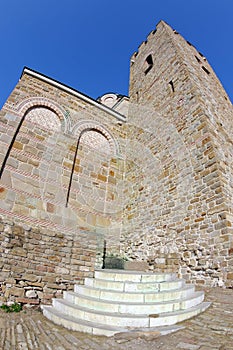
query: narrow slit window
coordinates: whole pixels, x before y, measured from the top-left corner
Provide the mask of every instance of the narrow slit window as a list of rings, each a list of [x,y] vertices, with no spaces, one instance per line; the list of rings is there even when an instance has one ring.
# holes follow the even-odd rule
[[[172,92],[175,92],[174,84],[172,80],[169,82],[170,87],[171,85]]]
[[[210,72],[203,66],[202,67],[202,68],[209,76]]]
[[[198,63],[202,62],[201,61],[195,54],[195,57]]]
[[[146,65],[145,71],[145,75],[150,71],[153,66],[153,59],[151,54],[148,56],[147,57],[145,61],[145,67]]]

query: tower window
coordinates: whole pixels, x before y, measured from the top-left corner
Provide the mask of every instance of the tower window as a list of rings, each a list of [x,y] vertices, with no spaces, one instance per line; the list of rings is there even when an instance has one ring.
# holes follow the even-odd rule
[[[153,59],[151,54],[148,56],[147,57],[145,61],[145,75],[150,71],[153,66]]]
[[[174,85],[172,79],[169,83],[171,87],[173,93],[175,90]]]
[[[202,67],[202,68],[209,76],[210,72],[203,66]]]
[[[198,63],[202,62],[201,61],[195,54],[195,57]]]

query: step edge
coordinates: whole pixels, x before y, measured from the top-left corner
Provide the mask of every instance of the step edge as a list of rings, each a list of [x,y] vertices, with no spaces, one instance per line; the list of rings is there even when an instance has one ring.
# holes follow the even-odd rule
[[[137,292],[129,291],[124,291],[112,289],[97,288],[92,286],[75,284],[74,287],[74,289],[78,287],[97,291],[102,292],[120,293],[119,292],[123,293],[139,295],[144,294],[148,295],[149,294],[154,294],[159,293],[157,294],[166,293],[170,293],[172,290],[172,292],[181,291],[185,289],[186,287],[187,289],[190,288],[191,290],[192,286],[195,290],[195,286],[191,284],[187,285],[188,284],[184,284],[181,288],[171,289],[171,290],[153,291],[141,291]]]
[[[86,277],[84,281],[84,285],[86,285],[85,282],[87,280],[101,282],[113,283],[118,284],[133,284],[131,285],[137,284],[141,285],[152,284],[163,284],[177,282],[179,281],[184,283],[186,282],[185,279],[178,278],[170,280],[158,281],[149,281],[145,282],[139,281],[116,280],[112,280],[102,279],[94,277]]]
[[[92,328],[92,332],[90,333],[93,333],[93,328],[99,329],[101,330],[112,331],[115,333],[113,334],[121,333],[125,333],[144,332],[149,333],[154,331],[158,331],[162,335],[163,335],[178,331],[185,328],[184,326],[176,325],[161,326],[151,327],[126,327],[112,326],[104,324],[88,321],[70,316],[59,311],[55,309],[51,306],[46,305],[42,305],[45,310],[46,311],[60,318],[60,319],[64,319],[73,322],[78,325],[86,326]],[[43,316],[47,318],[46,314]],[[50,321],[55,323],[55,322],[49,319]]]
[[[191,311],[194,311],[198,309],[201,309],[200,313],[204,311],[209,307],[210,307],[212,303],[210,302],[206,302],[204,301],[190,308],[180,310],[172,312],[161,313],[160,312],[156,318],[161,318],[169,316],[173,316],[187,313]],[[149,315],[149,318],[155,318],[151,315]]]
[[[174,272],[146,272],[134,270],[130,270],[112,269],[95,269],[95,272],[113,273],[119,274],[140,275],[144,275],[142,276],[149,275],[147,276],[160,275],[178,275]]]
[[[63,299],[60,299],[56,298],[52,300],[54,301],[64,305],[84,312],[89,313],[106,316],[110,317],[123,318],[123,317],[131,319],[130,318],[148,319],[148,314],[144,314],[136,315],[125,313],[116,313],[106,312],[98,310],[91,309],[81,306],[78,305]],[[51,306],[54,307],[56,310],[56,306]]]
[[[66,319],[72,322],[74,322],[78,324],[81,324],[85,326],[89,326],[91,328],[95,327],[96,328],[110,330],[116,330],[121,331],[126,328],[122,327],[112,326],[85,320],[83,319],[72,316],[69,315],[58,310],[51,306],[46,305],[46,306],[42,308],[42,309],[44,313],[44,310],[53,314],[61,318]]]
[[[87,300],[96,302],[100,302],[111,305],[111,304],[118,305],[142,306],[146,305],[151,306],[155,305],[156,306],[170,304],[177,303],[181,303],[190,300],[192,300],[201,296],[205,297],[204,296],[204,291],[194,291],[192,294],[186,297],[182,298],[173,299],[165,301],[149,302],[144,301],[140,302],[134,302],[120,301],[110,300],[98,298],[87,296],[85,294],[81,294],[76,292],[72,292],[73,297],[80,297]],[[64,297],[65,300],[67,300],[65,296],[67,295],[65,294],[71,294],[71,292],[65,292]]]
[[[114,312],[114,313],[103,311],[92,309],[87,308],[73,303],[63,299],[53,299],[54,301],[67,306],[68,307],[76,309],[85,312],[93,314],[101,315],[110,317],[123,318],[137,318],[142,319],[153,318],[153,316],[149,314],[138,314],[120,313]],[[193,311],[191,310],[197,308],[204,306],[204,303],[209,303],[207,302],[202,302],[192,307],[186,309],[182,309],[177,311],[171,312],[158,313],[158,317],[174,316],[177,315],[185,313],[189,311]],[[56,308],[56,305],[52,307]]]

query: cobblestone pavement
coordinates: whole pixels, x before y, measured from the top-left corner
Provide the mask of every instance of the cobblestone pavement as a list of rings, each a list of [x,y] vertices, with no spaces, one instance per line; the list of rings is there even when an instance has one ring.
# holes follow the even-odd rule
[[[211,301],[212,305],[206,312],[192,319],[182,323],[185,328],[175,333],[158,337],[154,334],[144,337],[127,338],[127,336],[107,338],[87,335],[82,333],[69,331],[59,326],[55,325],[44,317],[41,312],[34,310],[23,311],[18,314],[10,314],[0,311],[0,350],[25,350],[29,349],[50,350],[70,350],[74,349],[83,350],[110,350],[119,349],[150,350],[154,349],[167,350],[233,350],[233,290],[223,290],[219,288],[214,288],[206,290],[206,300]]]

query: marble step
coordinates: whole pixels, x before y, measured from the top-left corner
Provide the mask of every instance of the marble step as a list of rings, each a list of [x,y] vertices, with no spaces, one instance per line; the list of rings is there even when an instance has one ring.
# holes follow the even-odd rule
[[[63,299],[53,299],[53,307],[57,310],[75,318],[80,318],[87,321],[98,323],[106,325],[110,325],[116,327],[149,327],[149,319],[148,315],[133,315],[125,314],[107,313],[99,311],[93,310],[79,306],[68,301]]]
[[[159,327],[170,326],[188,319],[195,316],[204,311],[210,306],[210,303],[204,302],[186,310],[180,310],[175,312],[169,313],[145,315],[141,315],[136,317],[131,315],[123,314],[119,317],[115,318],[115,314],[108,315],[106,319],[103,313],[94,314],[98,317],[93,317],[89,319],[84,318],[84,315],[87,310],[84,308],[82,308],[83,314],[80,313],[80,317],[74,316],[74,312],[75,307],[68,302],[63,301],[61,309],[55,307],[49,306],[43,306],[43,312],[46,317],[56,323],[64,326],[70,329],[74,329],[66,326],[68,325],[62,319],[73,318],[71,319],[79,324],[86,324],[90,323],[98,325],[102,328],[111,328],[115,333],[120,332],[124,329],[140,329],[145,328],[147,329]],[[85,329],[81,326],[78,330],[82,332],[92,332],[92,329]],[[53,317],[54,314],[59,315],[61,319],[60,321]]]
[[[170,281],[176,278],[176,274],[174,273],[163,273],[141,272],[133,271],[121,270],[103,269],[101,270],[95,270],[94,278],[103,280],[123,282],[137,282],[141,283],[146,282],[161,282]]]
[[[80,294],[81,294],[98,299],[101,299],[115,301],[144,303],[149,302],[157,302],[161,301],[161,302],[183,298],[189,295],[194,291],[195,287],[192,285],[185,285],[184,286],[182,282],[182,288],[172,289],[174,290],[168,290],[157,292],[152,291],[148,292],[125,292],[114,290],[101,289],[83,285],[74,285],[74,292]]]
[[[53,299],[53,305],[41,307],[45,316],[54,322],[70,329],[88,333],[110,336],[114,334],[129,331],[144,330],[157,330],[164,326],[167,333],[177,323],[197,315],[205,310],[211,304],[203,302],[204,298],[204,292],[195,292],[195,287],[192,285],[186,285],[184,280],[178,280],[175,274],[167,273],[148,273],[131,271],[113,270],[97,270],[95,273],[95,278],[86,278],[83,285],[74,285],[74,292],[69,291],[65,291],[62,299]]]
[[[185,310],[179,310],[171,312],[166,311],[166,307],[165,304],[157,308],[155,313],[151,308],[151,312],[147,314],[136,314],[114,312],[98,310],[91,309],[91,305],[88,307],[84,307],[80,305],[74,304],[68,300],[62,299],[53,299],[53,305],[55,309],[68,315],[74,317],[83,319],[87,321],[99,323],[119,327],[150,327],[150,319],[149,315],[154,315],[152,322],[156,314],[156,318],[159,318],[158,323],[156,326],[161,326],[169,324],[173,324],[172,318],[178,313],[182,311],[181,319],[182,321],[182,314],[186,319],[186,315],[189,319],[188,312],[194,307],[199,307],[200,303],[196,305],[197,300],[194,300],[186,305],[189,308]],[[185,304],[182,306],[185,307]]]
[[[152,281],[148,282],[128,281],[114,281],[96,278],[85,278],[85,285],[88,286],[103,290],[115,290],[121,292],[140,292],[142,293],[150,291],[157,292],[161,292],[161,291],[178,289],[183,287],[185,283],[183,279],[174,279],[169,281],[157,282]]]
[[[171,312],[192,307],[202,302],[204,298],[204,292],[192,292],[192,294],[178,300],[174,300],[159,302],[142,302],[136,303],[131,301],[129,302],[123,302],[122,300],[116,301],[99,299],[72,292],[64,292],[64,299],[72,303],[82,307],[89,308],[93,310],[102,311],[106,313],[114,313],[125,314],[123,313],[138,315],[143,314],[158,313]]]
[[[182,326],[176,325],[162,327],[140,328],[136,328],[132,330],[127,327],[114,327],[107,325],[103,325],[98,323],[85,321],[86,320],[76,318],[63,313],[57,310],[51,306],[42,306],[44,316],[56,324],[64,327],[71,330],[76,331],[87,333],[95,335],[100,335],[109,337],[114,335],[117,333],[126,333],[138,331],[143,332],[154,332],[152,331],[160,332],[161,335],[165,335],[179,330],[183,328]]]
[[[191,318],[205,311],[211,304],[210,302],[202,302],[202,303],[185,310],[181,310],[179,311],[161,314],[150,315],[149,317],[150,317],[149,327],[157,327],[162,325],[164,326],[168,325],[172,325],[183,321]]]

